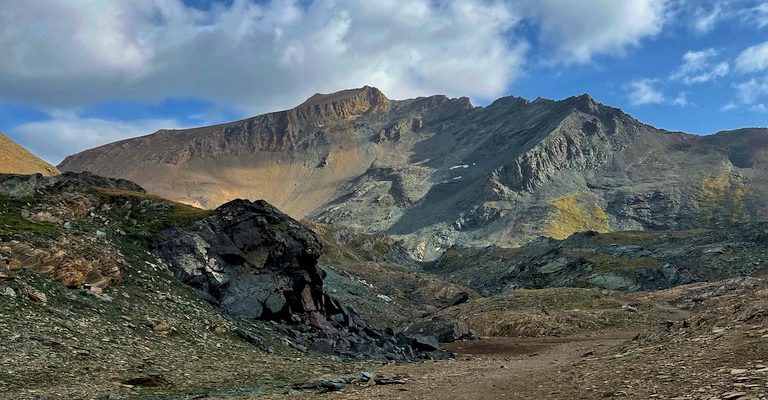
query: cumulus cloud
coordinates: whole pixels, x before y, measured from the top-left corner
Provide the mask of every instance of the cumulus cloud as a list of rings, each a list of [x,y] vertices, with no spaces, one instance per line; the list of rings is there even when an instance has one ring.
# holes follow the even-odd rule
[[[740,53],[736,60],[736,69],[740,72],[746,73],[762,71],[763,70],[768,69],[768,41],[749,47]]]
[[[519,13],[534,20],[540,28],[541,39],[555,50],[555,61],[570,63],[587,63],[597,54],[623,54],[627,48],[639,45],[643,39],[650,38],[660,33],[667,19],[668,0],[637,0],[627,1],[605,0],[576,1],[562,0],[523,0],[518,5]]]
[[[716,78],[722,77],[728,74],[730,70],[729,64],[725,61],[717,62],[718,51],[712,48],[700,51],[688,51],[683,56],[681,66],[671,75],[670,79],[681,81],[687,84],[700,83],[706,82]]]
[[[688,93],[683,91],[679,92],[676,96],[672,97],[665,95],[663,91],[658,88],[659,79],[642,78],[633,80],[624,86],[629,103],[634,106],[654,104],[667,104],[675,106],[686,106],[691,103],[688,98]]]
[[[182,128],[186,127],[171,119],[147,119],[128,121],[113,121],[95,118],[82,118],[71,112],[53,112],[50,120],[26,123],[13,128],[11,133],[18,142],[40,157],[55,165],[68,155],[84,150],[112,142],[153,132],[162,129]]]
[[[753,105],[765,96],[768,96],[768,78],[764,79],[758,79],[754,78],[748,81],[733,85],[737,93],[737,99],[740,103],[748,105]]]
[[[636,106],[638,105],[657,104],[664,103],[666,99],[663,93],[655,87],[656,80],[644,78],[646,79],[639,79],[631,81],[626,87],[629,103]]]
[[[383,0],[370,3],[352,0],[318,0],[309,2],[294,0],[273,0],[258,3],[245,0],[235,0],[228,6],[217,4],[205,11],[186,6],[181,0],[122,1],[118,0],[30,0],[4,3],[0,15],[0,98],[60,108],[72,108],[107,98],[147,101],[173,96],[199,97],[240,106],[245,112],[253,113],[295,105],[313,91],[326,92],[368,84],[376,86],[393,98],[439,93],[485,98],[500,95],[521,70],[527,46],[523,40],[511,40],[508,33],[519,20],[510,7],[502,1],[460,0],[445,3],[428,0]]]

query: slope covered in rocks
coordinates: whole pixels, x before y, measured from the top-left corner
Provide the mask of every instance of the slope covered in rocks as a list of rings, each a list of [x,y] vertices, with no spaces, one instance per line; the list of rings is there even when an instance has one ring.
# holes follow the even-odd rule
[[[362,360],[397,361],[449,357],[429,333],[397,334],[386,326],[374,324],[332,293],[323,282],[327,275],[317,262],[324,246],[313,232],[265,202],[235,201],[214,210],[203,210],[150,195],[133,182],[86,174],[66,173],[58,176],[12,175],[0,178],[0,339],[9,346],[0,353],[0,398],[90,398],[108,395],[113,398],[253,395],[284,391],[293,384],[319,378],[324,374],[360,374]]]
[[[605,233],[589,232],[575,234],[562,241],[548,238],[539,238],[524,246],[512,249],[495,246],[472,248],[457,246],[449,249],[439,258],[426,266],[426,270],[458,283],[469,286],[485,294],[511,293],[518,288],[536,289],[554,287],[589,287],[629,292],[659,290],[695,282],[712,281],[741,276],[761,276],[768,271],[768,222],[754,222],[725,227],[713,230],[657,231],[630,231]]]
[[[406,100],[389,100],[376,88],[366,87],[325,95],[317,94],[293,109],[221,125],[177,131],[165,131],[96,148],[67,158],[61,165],[61,170],[94,172],[105,176],[131,178],[155,194],[210,209],[234,198],[265,199],[294,217],[392,235],[403,240],[411,256],[431,261],[452,245],[521,245],[540,235],[561,239],[580,231],[688,229],[760,219],[768,212],[768,129],[747,129],[702,136],[660,130],[640,122],[620,110],[598,103],[587,94],[558,101],[504,97],[485,107],[474,107],[467,98],[428,97]]]

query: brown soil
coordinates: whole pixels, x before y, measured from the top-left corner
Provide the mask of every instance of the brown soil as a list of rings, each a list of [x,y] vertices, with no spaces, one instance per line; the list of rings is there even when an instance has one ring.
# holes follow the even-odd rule
[[[634,332],[620,331],[562,338],[488,338],[483,340],[453,344],[450,348],[458,354],[454,360],[404,365],[389,365],[375,371],[380,376],[405,378],[406,384],[357,388],[329,394],[301,393],[290,398],[365,399],[427,399],[431,400],[486,399],[599,399],[603,398],[634,399],[765,399],[768,392],[768,368],[761,364],[768,361],[768,340],[751,340],[747,337],[722,337],[713,343],[700,344],[693,342],[673,345],[651,344],[638,339]]]
[[[433,400],[450,399],[501,399],[572,398],[572,382],[555,382],[552,378],[571,368],[589,352],[596,354],[604,353],[631,337],[632,333],[621,332],[610,334],[564,338],[494,338],[453,344],[450,349],[457,353],[456,359],[448,361],[384,367],[378,374],[386,376],[404,376],[409,378],[407,385],[396,385],[378,386],[361,391],[333,395],[328,398],[349,399],[429,399]]]

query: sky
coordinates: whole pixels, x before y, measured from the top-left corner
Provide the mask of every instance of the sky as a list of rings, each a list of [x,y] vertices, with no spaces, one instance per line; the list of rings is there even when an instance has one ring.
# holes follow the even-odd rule
[[[109,142],[151,133],[162,128],[183,128],[225,122],[295,106],[316,92],[325,93],[367,85],[379,87],[391,100],[441,94],[453,97],[467,96],[479,107],[505,95],[559,99],[585,93],[659,128],[705,134],[743,127],[768,126],[768,0],[217,0],[0,0],[0,131],[55,165],[68,155]]]

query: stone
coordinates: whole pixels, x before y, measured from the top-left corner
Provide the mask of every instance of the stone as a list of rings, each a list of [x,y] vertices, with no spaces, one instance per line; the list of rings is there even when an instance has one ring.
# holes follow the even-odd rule
[[[261,347],[263,343],[259,337],[252,333],[241,329],[238,329],[235,331],[236,335],[248,343],[255,346]]]
[[[331,339],[321,338],[322,339],[317,339],[312,342],[311,348],[319,352],[329,354],[333,354],[335,347],[335,341]]]
[[[423,335],[414,335],[411,337],[414,348],[425,351],[437,351],[441,350],[439,342],[437,338],[433,336]]]
[[[469,293],[465,292],[459,292],[453,297],[449,303],[449,306],[455,306],[466,303],[469,299],[470,298]]]
[[[451,321],[439,316],[426,319],[419,320],[407,328],[407,332],[415,332],[424,333],[428,335],[434,336],[442,343],[448,343],[460,340],[471,339],[475,337],[470,331],[466,324],[460,321]]]
[[[37,302],[46,303],[48,302],[47,297],[44,293],[37,291],[32,291],[28,293],[29,298]]]
[[[152,327],[153,331],[163,334],[168,334],[172,332],[173,328],[168,322],[164,321],[163,321],[156,324]]]
[[[373,381],[375,378],[375,374],[374,374],[370,372],[363,371],[360,375],[360,379],[364,382],[366,382]]]
[[[10,287],[6,287],[2,292],[4,296],[11,297],[16,297],[16,293],[13,288]]]

